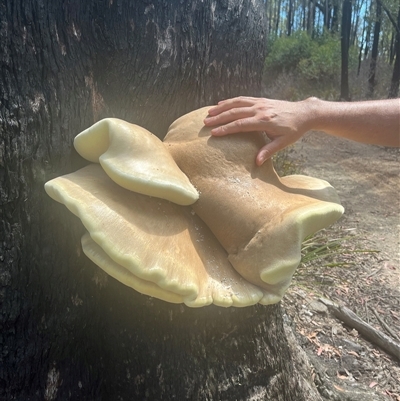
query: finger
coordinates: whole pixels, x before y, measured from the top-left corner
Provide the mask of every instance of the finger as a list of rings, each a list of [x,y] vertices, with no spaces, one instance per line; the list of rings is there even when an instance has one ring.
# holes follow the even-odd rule
[[[262,131],[261,125],[254,117],[248,118],[240,119],[213,129],[211,131],[212,136],[222,136],[230,134],[241,133],[247,132]]]
[[[265,161],[269,159],[275,154],[289,145],[288,141],[283,137],[278,137],[260,149],[256,157],[256,165],[261,166]]]
[[[234,120],[239,120],[252,117],[254,116],[254,112],[251,108],[247,107],[241,108],[234,108],[224,112],[215,116],[207,116],[204,121],[204,124],[207,126],[220,125],[230,123],[236,121]]]
[[[236,102],[249,102],[253,103],[259,99],[259,98],[252,97],[246,96],[239,96],[237,97],[231,98],[222,100],[218,102],[218,105],[227,103]]]
[[[237,98],[227,99],[219,102],[218,105],[208,110],[208,115],[212,116],[217,115],[233,108],[244,107],[248,107],[253,105],[256,99],[257,98],[243,97],[235,97]]]

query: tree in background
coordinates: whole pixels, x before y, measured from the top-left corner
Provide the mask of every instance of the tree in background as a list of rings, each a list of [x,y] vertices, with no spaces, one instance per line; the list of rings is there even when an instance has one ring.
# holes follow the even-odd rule
[[[349,65],[349,55],[350,37],[351,27],[352,5],[351,0],[344,0],[343,3],[342,13],[341,36],[341,85],[340,98],[343,100],[350,100],[349,89],[348,73]]]
[[[285,46],[291,47],[284,37],[288,37],[296,43],[300,32],[307,33],[318,45],[326,34],[342,43],[343,51],[340,57],[343,61],[343,68],[337,75],[336,98],[350,98],[352,91],[356,98],[377,97],[396,96],[399,86],[398,75],[399,67],[396,54],[398,50],[398,23],[396,17],[399,11],[399,5],[398,0],[351,0],[351,13],[349,6],[350,1],[334,0],[269,0],[265,7],[267,18],[270,22],[269,31],[270,44],[266,63],[268,67],[268,74],[271,74],[271,66],[276,60],[275,46],[283,47],[277,43],[285,40]],[[330,80],[326,80],[326,90],[323,90],[323,76],[318,86],[313,88],[322,93],[327,93],[333,96],[333,90],[329,89],[332,84]],[[281,65],[279,71],[290,72],[293,76],[298,75],[304,76],[304,70],[290,70],[290,66]],[[322,63],[319,67],[314,64],[312,70],[327,70],[320,56],[314,56],[314,63],[317,59]],[[346,84],[346,77],[350,75],[355,78],[353,88]],[[310,54],[300,55],[295,51],[297,57],[309,60]],[[352,57],[357,53],[358,63],[353,65]],[[346,70],[347,48],[349,52],[348,67]],[[319,46],[313,46],[314,51],[319,51]],[[297,82],[297,86],[302,86],[302,82]],[[275,59],[272,63],[270,57]]]
[[[397,22],[393,17],[389,9],[382,3],[382,6],[389,19],[392,24],[394,33],[392,33],[392,37],[390,53],[390,63],[393,63],[394,59],[392,78],[388,98],[394,98],[398,97],[399,88],[400,80],[400,4],[397,13]]]
[[[368,90],[367,97],[371,98],[373,97],[376,83],[375,77],[376,75],[376,70],[378,54],[379,38],[381,29],[382,7],[382,3],[378,0],[376,4],[376,11],[374,26],[373,37],[373,41],[371,55],[370,67],[368,81]]]

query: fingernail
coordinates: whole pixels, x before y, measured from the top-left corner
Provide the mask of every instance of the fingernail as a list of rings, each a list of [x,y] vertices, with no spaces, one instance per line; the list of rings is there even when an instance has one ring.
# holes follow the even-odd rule
[[[262,156],[261,157],[257,157],[256,162],[257,165],[260,166],[266,161],[266,158]]]

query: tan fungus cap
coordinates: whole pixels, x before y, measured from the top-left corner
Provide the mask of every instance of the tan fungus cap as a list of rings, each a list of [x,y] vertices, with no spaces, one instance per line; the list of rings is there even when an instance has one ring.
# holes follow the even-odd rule
[[[235,269],[250,282],[265,289],[269,295],[259,302],[264,303],[276,302],[282,297],[301,258],[301,244],[305,237],[332,224],[343,214],[343,208],[334,189],[325,181],[314,178],[301,176],[278,177],[270,160],[260,167],[255,166],[255,158],[258,151],[266,142],[266,136],[261,133],[236,134],[223,137],[212,137],[209,129],[202,124],[209,108],[203,108],[181,117],[172,124],[165,138],[164,143],[178,165],[200,192],[200,198],[192,207],[212,231],[228,253],[228,257]]]

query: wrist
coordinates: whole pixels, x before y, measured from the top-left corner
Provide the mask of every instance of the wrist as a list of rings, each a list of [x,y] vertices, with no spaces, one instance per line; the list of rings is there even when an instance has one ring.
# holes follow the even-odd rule
[[[302,123],[301,128],[304,133],[308,131],[313,130],[319,129],[321,118],[321,112],[323,101],[315,97],[310,97],[300,102],[301,104]]]

